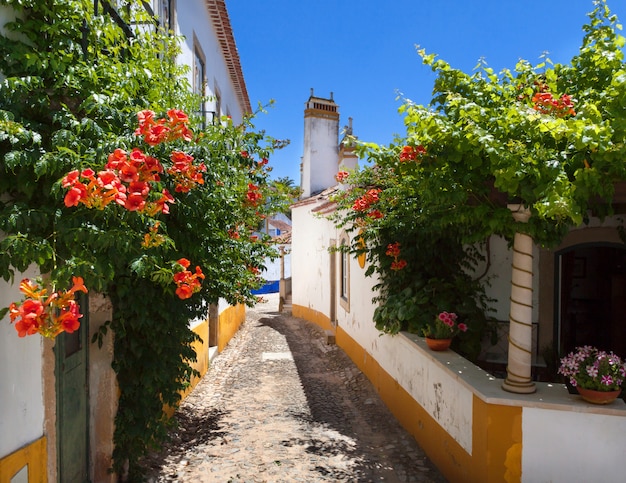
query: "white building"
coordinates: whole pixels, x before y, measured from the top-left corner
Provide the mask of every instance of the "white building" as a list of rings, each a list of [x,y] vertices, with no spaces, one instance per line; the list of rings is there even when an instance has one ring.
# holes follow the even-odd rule
[[[306,196],[292,207],[292,315],[314,322],[335,336],[335,340],[369,378],[396,417],[417,440],[445,476],[454,482],[553,482],[616,481],[623,479],[622,457],[626,454],[626,404],[620,399],[608,406],[589,405],[560,384],[535,381],[532,395],[503,391],[503,381],[453,352],[433,352],[427,349],[423,339],[412,334],[382,335],[373,324],[374,307],[371,301],[376,280],[365,277],[366,261],[328,250],[350,242],[347,234],[321,215],[336,209],[328,197],[338,189],[333,178],[343,162],[339,154],[337,132],[338,116],[328,116],[325,110],[310,111],[309,103],[318,99],[311,97],[305,110],[305,145],[302,179]],[[590,224],[571,231],[554,251],[531,247],[534,254],[532,284],[534,288],[532,318],[534,333],[531,343],[534,363],[540,366],[542,346],[551,344],[561,350],[571,350],[573,344],[596,343],[596,337],[608,338],[614,351],[625,352],[626,251],[619,237],[620,217],[614,217],[603,222],[593,218]],[[493,308],[500,320],[508,319],[512,252],[502,239],[491,239],[489,274],[495,279],[489,294],[498,300]],[[503,343],[487,349],[491,363],[506,363],[508,323],[503,323]],[[327,135],[319,149],[308,140],[307,128]],[[322,103],[339,112],[332,98]],[[328,159],[316,159],[317,152],[325,152]],[[600,321],[594,314],[604,313]]]
[[[111,315],[111,305],[102,298],[90,293],[88,314],[82,319],[81,330],[71,335],[66,333],[51,341],[37,335],[19,339],[7,316],[0,321],[0,483],[13,483],[53,481],[73,482],[84,481],[116,482],[116,475],[110,473],[112,448],[113,422],[116,411],[117,389],[111,363],[113,349],[111,337],[107,338],[101,350],[89,338]],[[184,38],[179,62],[191,65],[190,82],[195,92],[210,97],[200,109],[206,112],[208,122],[223,115],[229,116],[238,124],[251,110],[238,53],[224,0],[150,0],[141,4],[158,16],[161,24]],[[243,308],[226,308],[221,305],[211,310],[213,323],[218,319],[220,326],[209,328],[206,321],[199,321],[195,329],[203,339],[221,348],[246,314]],[[17,286],[0,281],[0,308],[22,298]],[[94,6],[113,20],[115,2],[96,1]],[[206,370],[208,345],[198,349],[199,371]],[[14,18],[13,11],[0,7],[0,25]],[[34,269],[15,276],[16,281],[38,275]]]

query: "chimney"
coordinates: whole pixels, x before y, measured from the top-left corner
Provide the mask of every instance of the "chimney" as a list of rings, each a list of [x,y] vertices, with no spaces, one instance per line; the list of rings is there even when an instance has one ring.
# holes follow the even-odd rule
[[[339,113],[338,106],[334,101],[332,91],[329,99],[316,97],[312,88],[311,95],[305,104],[304,117],[304,151],[301,166],[301,185],[303,198],[309,197],[322,191],[336,184],[335,176],[337,172],[338,160]]]

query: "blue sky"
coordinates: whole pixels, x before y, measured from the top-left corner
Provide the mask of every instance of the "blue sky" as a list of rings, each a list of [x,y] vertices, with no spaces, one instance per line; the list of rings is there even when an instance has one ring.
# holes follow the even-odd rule
[[[303,109],[313,87],[317,96],[328,98],[332,91],[340,110],[340,129],[352,116],[354,134],[364,141],[389,144],[395,135],[404,133],[402,118],[397,112],[399,106],[398,93],[420,104],[429,104],[434,77],[430,69],[422,65],[416,51],[416,44],[465,72],[471,72],[482,57],[493,70],[512,69],[520,58],[536,64],[544,51],[554,63],[568,63],[577,52],[583,37],[582,27],[588,20],[587,13],[593,10],[593,0],[390,0],[385,2],[370,0],[226,0],[252,107],[275,100],[275,105],[254,121],[257,130],[264,130],[272,137],[291,140],[290,145],[274,154],[270,161],[273,177],[287,176],[300,183],[299,165],[303,150]],[[622,22],[626,22],[626,0],[609,0],[609,6]]]

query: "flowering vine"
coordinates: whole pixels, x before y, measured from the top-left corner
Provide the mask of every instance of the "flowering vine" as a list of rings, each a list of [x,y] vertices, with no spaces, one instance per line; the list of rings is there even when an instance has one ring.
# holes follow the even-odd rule
[[[68,291],[56,291],[49,295],[46,288],[41,287],[41,282],[34,282],[29,279],[23,279],[18,288],[24,295],[24,300],[18,303],[14,302],[10,304],[9,309],[10,322],[14,324],[20,338],[28,335],[39,334],[48,338],[53,338],[65,331],[71,333],[77,330],[80,326],[79,320],[82,316],[79,311],[79,306],[75,299],[76,292],[88,292],[81,277],[73,277],[73,285]]]
[[[573,107],[574,105],[571,96],[564,94],[557,98],[555,98],[551,92],[538,92],[532,97],[533,109],[543,114],[548,114],[556,117],[575,116],[576,113]]]
[[[399,258],[401,253],[400,248],[400,243],[398,242],[387,245],[386,255],[393,258],[394,260],[391,265],[391,270],[396,271],[401,270],[407,266],[407,261]]]
[[[204,163],[194,164],[194,157],[180,150],[173,150],[170,156],[171,166],[166,170],[159,160],[134,147],[130,153],[120,148],[115,149],[109,156],[105,168],[96,175],[92,169],[86,169],[81,172],[73,170],[62,179],[61,186],[68,189],[63,203],[70,208],[81,203],[90,208],[102,209],[114,202],[128,210],[144,214],[153,217],[159,214],[170,214],[169,205],[176,201],[167,189],[163,188],[160,193],[151,196],[154,187],[158,186],[164,173],[172,177],[176,193],[187,193],[195,187],[204,184],[203,173],[207,170]],[[152,147],[177,140],[191,141],[193,135],[187,124],[190,120],[182,110],[169,109],[167,118],[156,119],[153,110],[143,110],[137,114],[138,126],[134,134],[143,138],[144,142]],[[197,266],[195,275],[186,270],[189,263],[186,259],[180,259],[177,264],[185,269],[174,274],[173,278],[176,285],[176,294],[182,299],[187,299],[200,290],[201,281],[205,277]],[[165,237],[158,233],[160,224],[157,220],[144,236],[141,247],[148,248],[157,247],[164,243]],[[252,199],[255,204],[262,198],[257,186],[249,184],[249,193],[253,193]]]
[[[403,147],[399,156],[399,160],[402,162],[410,161],[414,161],[425,154],[426,154],[426,150],[423,145],[414,146],[407,145]]]
[[[177,296],[181,299],[188,299],[195,293],[199,292],[201,288],[201,282],[205,277],[200,267],[196,265],[195,274],[186,269],[190,266],[189,260],[182,258],[177,261],[177,263],[182,269],[173,275],[173,280],[177,286],[176,291]]]
[[[349,172],[341,170],[335,176],[336,181],[340,182],[338,183],[343,183],[347,180],[349,176]]]

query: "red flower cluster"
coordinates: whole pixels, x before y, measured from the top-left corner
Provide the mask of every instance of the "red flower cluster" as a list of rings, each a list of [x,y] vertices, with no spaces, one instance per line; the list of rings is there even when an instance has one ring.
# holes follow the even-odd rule
[[[86,169],[81,172],[74,170],[68,173],[62,180],[62,187],[69,189],[64,198],[64,204],[69,207],[76,206],[80,203],[84,204],[88,207],[102,210],[110,203],[114,201],[123,206],[125,205],[127,199],[126,192],[126,188],[122,183],[116,173],[110,170],[104,170],[99,172],[96,177],[94,170]],[[79,178],[83,178],[82,182]]]
[[[102,209],[110,203],[114,201],[131,211],[137,211],[153,216],[160,212],[165,214],[169,213],[168,203],[173,203],[174,199],[165,188],[158,199],[150,201],[151,183],[158,183],[164,168],[158,160],[144,153],[138,148],[133,148],[130,154],[119,148],[109,155],[106,169],[96,175],[91,169],[71,171],[62,181],[62,186],[69,189],[64,200],[66,206],[77,206],[80,202],[91,208]],[[138,113],[139,126],[134,134],[143,136],[146,143],[152,146],[177,139],[192,140],[192,132],[187,128],[188,116],[180,110],[170,109],[168,113],[168,119],[155,120],[153,111],[145,110]],[[201,172],[207,171],[204,163],[193,165],[193,157],[180,151],[173,151],[170,158],[173,164],[167,172],[174,179],[176,192],[187,192],[197,185],[205,183]]]
[[[19,338],[38,333],[46,337],[52,338],[64,331],[71,333],[80,327],[79,319],[83,316],[79,312],[79,308],[74,298],[76,292],[80,291],[88,293],[81,277],[73,277],[73,285],[70,290],[63,292],[59,291],[47,296],[47,290],[32,282],[28,279],[24,279],[20,284],[20,291],[25,295],[25,299],[20,303],[11,303],[9,310],[11,323],[15,323]]]
[[[374,188],[369,190],[362,196],[356,199],[353,205],[353,211],[367,211],[373,203],[379,202],[379,195],[382,190],[380,189]]]
[[[406,267],[407,263],[405,259],[399,259],[400,253],[400,242],[396,242],[392,244],[388,244],[386,252],[385,251],[386,255],[395,258],[391,265],[391,269],[394,271],[399,271]]]
[[[420,157],[426,153],[426,149],[421,145],[416,147],[407,145],[403,147],[401,152],[399,158],[401,162],[416,160],[417,157]]]
[[[564,94],[558,99],[554,98],[551,92],[537,92],[532,99],[534,109],[543,114],[549,114],[558,117],[564,117],[568,115],[573,116],[577,114],[573,108],[573,102],[571,96]]]
[[[349,176],[349,172],[345,171],[340,171],[335,175],[335,179],[340,183],[343,183]]]
[[[260,191],[259,187],[249,182],[248,186],[248,190],[246,196],[248,203],[253,206],[257,206],[260,201],[264,197]]]
[[[133,148],[130,154],[119,148],[109,155],[106,168],[118,173],[120,180],[126,184],[127,199],[124,205],[126,209],[133,211],[144,212],[152,216],[159,212],[166,214],[170,212],[167,203],[174,203],[173,197],[164,189],[160,198],[153,202],[148,202],[148,196],[150,192],[150,183],[160,181],[160,175],[163,171],[163,167],[157,159],[147,155],[137,148]]]
[[[388,244],[386,252],[386,255],[392,257],[396,258],[399,257],[400,253],[400,243],[396,242],[392,244]]]
[[[175,273],[173,279],[177,286],[175,293],[181,299],[188,299],[195,293],[199,292],[201,288],[201,279],[206,278],[199,266],[196,266],[195,274],[186,269],[190,266],[189,260],[182,258],[177,261],[177,263],[184,268],[182,271]]]
[[[154,158],[147,155],[135,147],[130,154],[119,148],[109,155],[106,169],[98,173],[97,178],[93,170],[87,168],[81,172],[74,170],[64,177],[62,181],[62,187],[69,189],[64,199],[65,206],[77,206],[80,202],[91,208],[103,209],[113,201],[123,206],[130,211],[136,211],[146,213],[152,216],[158,212],[169,213],[169,207],[166,203],[173,203],[174,199],[167,190],[163,190],[160,199],[148,203],[148,196],[150,192],[150,182],[156,182],[160,180],[159,174],[163,172],[163,166]]]
[[[204,184],[202,173],[206,171],[206,167],[203,162],[196,166],[193,163],[194,158],[192,156],[180,151],[173,151],[170,157],[174,165],[167,171],[173,177],[177,184],[174,191],[179,192],[186,193],[199,184]]]
[[[188,121],[188,117],[183,111],[175,109],[171,109],[167,111],[168,119],[155,119],[155,113],[150,110],[146,110],[140,111],[137,115],[139,123],[139,127],[135,130],[135,135],[139,136],[143,136],[145,142],[150,146],[154,146],[164,142],[172,141],[178,139],[182,139],[186,141],[191,141],[193,136],[187,125]]]

